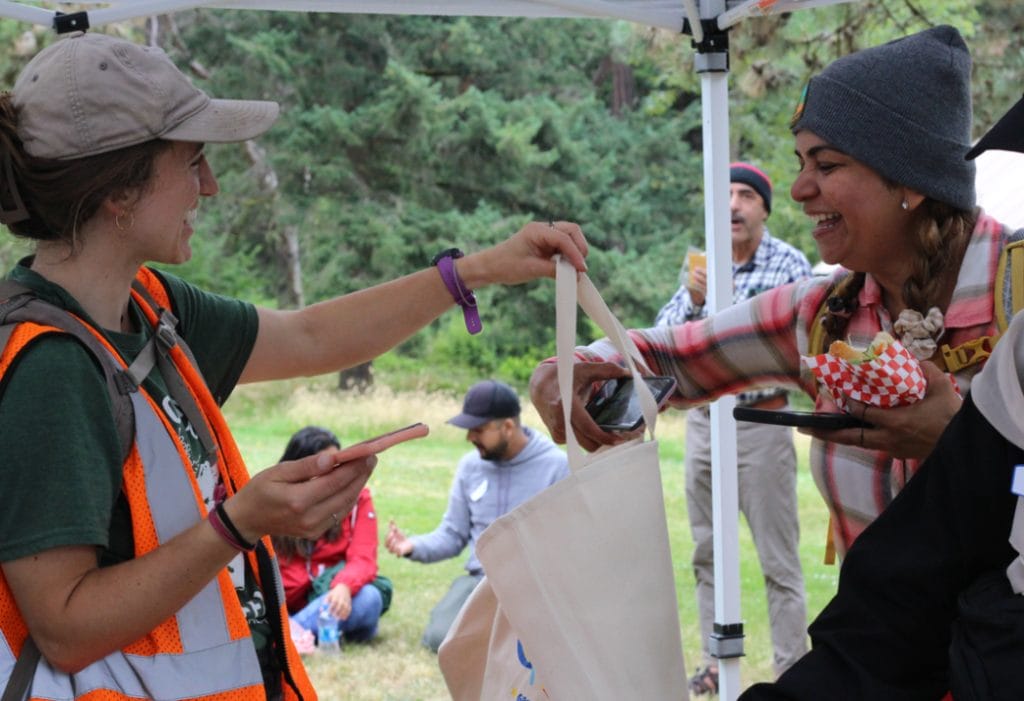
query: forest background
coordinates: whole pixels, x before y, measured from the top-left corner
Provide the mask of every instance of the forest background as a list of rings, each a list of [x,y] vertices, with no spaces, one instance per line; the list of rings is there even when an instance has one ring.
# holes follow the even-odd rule
[[[590,275],[626,325],[647,326],[675,289],[687,246],[704,247],[700,82],[689,37],[617,21],[383,16],[288,12],[190,10],[100,29],[159,45],[202,87],[213,95],[278,100],[284,109],[277,125],[257,142],[209,148],[222,193],[201,205],[192,261],[177,272],[205,288],[272,306],[294,307],[365,287],[426,266],[435,252],[454,245],[470,251],[503,239],[530,219],[572,219],[582,224],[592,246]],[[1024,71],[1024,4],[1015,0],[870,0],[745,21],[730,32],[731,158],[754,161],[766,170],[776,184],[770,230],[817,260],[806,219],[787,194],[797,167],[787,123],[806,79],[840,55],[939,23],[954,24],[964,34],[974,55],[975,132],[981,134],[1021,94]],[[376,363],[376,372],[425,389],[461,389],[472,379],[493,374],[521,386],[538,360],[553,353],[553,284],[535,283],[524,288],[483,290],[479,297],[485,333],[469,338],[458,314],[449,314]],[[7,87],[38,47],[54,39],[52,31],[0,19],[0,78]],[[0,239],[0,266],[6,270],[28,249],[8,236]]]
[[[530,219],[580,221],[591,243],[590,274],[617,315],[630,326],[647,326],[678,285],[679,269],[688,246],[704,248],[700,85],[688,37],[626,23],[600,20],[530,20],[191,10],[100,29],[163,48],[199,85],[216,96],[278,100],[284,109],[277,125],[256,142],[207,148],[222,191],[201,204],[192,260],[175,272],[205,288],[270,306],[291,308],[368,286],[426,266],[435,252],[456,245],[469,252],[503,239]],[[375,363],[376,390],[356,401],[334,390],[334,377],[240,388],[225,409],[251,468],[275,463],[290,432],[309,421],[329,425],[348,443],[409,420],[426,420],[436,428],[430,440],[390,450],[372,481],[381,519],[396,518],[412,533],[431,529],[441,517],[454,464],[467,447],[460,432],[444,425],[468,384],[484,376],[497,376],[522,388],[535,363],[554,353],[553,287],[549,280],[511,289],[486,289],[479,294],[484,333],[470,338],[454,310]],[[818,261],[808,222],[787,194],[797,168],[788,118],[807,79],[838,56],[937,24],[951,23],[962,31],[974,55],[975,137],[985,131],[1024,91],[1024,4],[1018,0],[865,0],[858,3],[745,21],[730,32],[730,156],[759,163],[776,183],[770,229]],[[445,699],[435,659],[417,644],[427,613],[462,567],[464,557],[426,567],[384,555],[381,568],[399,584],[395,606],[382,623],[382,642],[367,649],[348,647],[341,663],[315,658],[309,664],[323,699]],[[699,658],[682,482],[682,414],[673,411],[659,422],[663,473],[685,645],[691,664]],[[826,513],[806,468],[806,440],[799,438],[802,558],[812,618],[834,592],[836,569],[820,564]],[[746,681],[769,679],[772,669],[760,575],[746,529],[741,529],[742,598],[751,642],[743,667]],[[9,88],[26,61],[54,35],[11,20],[0,20],[0,81]],[[6,235],[0,238],[0,268],[5,270],[30,249]],[[373,333],[373,319],[351,333]],[[527,424],[539,425],[528,405]]]

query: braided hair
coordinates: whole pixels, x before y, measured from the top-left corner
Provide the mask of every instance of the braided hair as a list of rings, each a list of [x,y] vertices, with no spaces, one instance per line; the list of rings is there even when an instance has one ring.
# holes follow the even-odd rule
[[[911,273],[903,284],[902,293],[908,308],[917,310],[924,314],[943,300],[949,275],[959,265],[978,217],[978,210],[966,211],[933,199],[926,199],[922,204],[922,215],[914,241],[915,254]],[[864,285],[866,273],[856,272],[841,278],[826,301],[826,312],[820,321],[826,333],[826,347],[833,341],[845,338],[847,325],[857,306],[857,297]]]

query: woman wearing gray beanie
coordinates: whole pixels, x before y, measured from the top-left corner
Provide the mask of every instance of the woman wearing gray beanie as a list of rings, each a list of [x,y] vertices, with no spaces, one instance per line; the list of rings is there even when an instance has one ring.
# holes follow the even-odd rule
[[[809,217],[822,260],[843,266],[832,278],[813,278],[770,290],[703,320],[630,332],[653,374],[674,376],[679,384],[671,406],[686,409],[756,385],[794,385],[814,398],[818,412],[839,410],[801,363],[800,356],[823,352],[830,340],[841,339],[865,348],[879,330],[887,330],[924,362],[929,393],[916,404],[891,410],[850,402],[855,417],[865,419],[872,427],[812,432],[811,470],[831,513],[833,543],[841,556],[861,532],[886,507],[929,452],[961,401],[943,370],[951,373],[960,392],[965,393],[997,331],[994,288],[998,261],[1011,232],[975,207],[974,166],[964,158],[971,145],[970,55],[956,29],[940,26],[838,59],[808,82],[792,121],[800,170],[790,192]],[[615,351],[603,339],[577,351],[576,392],[585,401],[593,381],[622,374]],[[544,364],[534,372],[531,396],[556,440],[564,438],[554,365]],[[579,441],[588,450],[623,439],[598,429],[579,403],[571,417]],[[820,323],[827,333],[823,346],[810,346]]]
[[[931,455],[894,504],[866,530],[850,550],[840,573],[837,593],[809,627],[813,648],[773,684],[755,684],[740,697],[741,701],[922,701],[982,699],[989,701],[1018,701],[1024,697],[1024,679],[1019,670],[1024,647],[1024,601],[1018,593],[1024,590],[1024,505],[1020,484],[1024,470],[1024,326],[1024,313],[1017,313]],[[988,149],[1024,152],[1024,102],[1021,98],[968,154],[969,159]]]

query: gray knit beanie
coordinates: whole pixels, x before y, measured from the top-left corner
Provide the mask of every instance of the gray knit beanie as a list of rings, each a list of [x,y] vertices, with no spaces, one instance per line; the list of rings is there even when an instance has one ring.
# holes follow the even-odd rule
[[[809,81],[790,125],[794,133],[805,129],[870,167],[884,177],[958,209],[971,210],[975,204],[975,168],[972,161],[963,160],[971,142],[972,103],[970,90],[971,58],[962,37],[954,27],[942,25],[837,59]]]

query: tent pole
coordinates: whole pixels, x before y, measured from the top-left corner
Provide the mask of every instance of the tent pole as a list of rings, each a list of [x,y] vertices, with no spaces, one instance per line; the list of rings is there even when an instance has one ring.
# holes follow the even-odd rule
[[[703,42],[696,43],[695,69],[701,76],[705,198],[705,235],[709,269],[708,286],[709,313],[713,314],[732,304],[732,263],[729,172],[730,148],[728,98],[728,38],[726,32],[717,27],[716,19],[725,9],[725,0],[700,0],[700,12],[704,33]],[[735,701],[741,690],[739,658],[744,654],[739,587],[738,494],[736,427],[732,414],[735,398],[728,394],[711,405],[711,439],[715,614],[714,629],[707,642],[710,654],[718,660],[719,676],[719,698],[723,701]]]
[[[0,0],[0,16],[49,27],[53,22],[54,12],[41,8],[26,6],[19,2],[14,2],[10,0]]]
[[[145,17],[201,7],[214,4],[215,0],[138,0],[140,1],[107,8],[94,9],[88,12],[90,23],[94,26],[109,24],[141,17]]]

